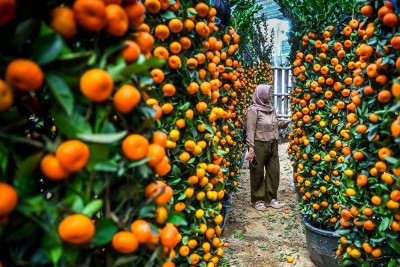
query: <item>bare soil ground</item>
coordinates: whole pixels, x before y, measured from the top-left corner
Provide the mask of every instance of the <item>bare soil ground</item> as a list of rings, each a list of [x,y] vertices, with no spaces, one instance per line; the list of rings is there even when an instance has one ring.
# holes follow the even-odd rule
[[[257,211],[251,206],[250,197],[250,191],[248,163],[246,161],[243,167],[241,177],[242,181],[239,185],[240,192],[234,194],[233,198],[232,207],[228,214],[228,219],[223,232],[223,239],[225,243],[229,243],[229,247],[225,247],[224,266],[237,267],[287,267],[291,266],[302,267],[314,267],[309,255],[307,248],[302,219],[299,208],[297,204],[297,196],[292,181],[292,169],[286,151],[287,147],[287,143],[279,144],[281,179],[278,193],[278,197],[281,202],[285,203],[285,208],[278,210],[270,208],[263,212]],[[294,263],[287,263],[287,256],[294,257]]]

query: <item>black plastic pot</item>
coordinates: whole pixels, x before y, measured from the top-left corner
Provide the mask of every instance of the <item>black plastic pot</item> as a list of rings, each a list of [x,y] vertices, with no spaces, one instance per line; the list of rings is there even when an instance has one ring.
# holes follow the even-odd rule
[[[220,213],[223,217],[223,221],[220,226],[223,232],[224,228],[225,230],[226,223],[228,219],[229,215],[232,205],[233,196],[233,192],[228,193],[230,194],[225,195],[223,199],[222,198],[221,203],[223,207]]]
[[[335,252],[337,248],[339,240],[339,235],[334,232],[330,231],[323,230],[315,227],[308,222],[307,218],[304,218],[304,220],[306,231],[306,238],[308,249],[310,253],[311,258],[315,265],[319,267],[334,267],[337,265],[337,261]]]

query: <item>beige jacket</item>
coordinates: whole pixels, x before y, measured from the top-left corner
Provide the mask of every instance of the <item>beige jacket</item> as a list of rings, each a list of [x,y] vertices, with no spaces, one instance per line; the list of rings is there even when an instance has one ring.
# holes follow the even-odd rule
[[[258,111],[258,118],[257,115],[257,110],[251,110],[247,112],[246,119],[246,144],[250,147],[254,147],[254,140],[260,141],[264,141],[279,140],[279,133],[278,129],[287,127],[290,121],[278,121],[276,116],[275,111],[267,113],[267,112]]]

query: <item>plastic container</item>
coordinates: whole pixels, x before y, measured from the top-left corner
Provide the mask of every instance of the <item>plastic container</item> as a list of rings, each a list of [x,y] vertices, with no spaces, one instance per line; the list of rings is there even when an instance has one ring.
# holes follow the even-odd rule
[[[312,226],[305,217],[304,220],[306,231],[306,238],[308,249],[310,253],[311,258],[315,265],[319,267],[333,267],[337,266],[337,261],[335,252],[337,248],[339,241],[340,236],[334,232],[323,230]]]

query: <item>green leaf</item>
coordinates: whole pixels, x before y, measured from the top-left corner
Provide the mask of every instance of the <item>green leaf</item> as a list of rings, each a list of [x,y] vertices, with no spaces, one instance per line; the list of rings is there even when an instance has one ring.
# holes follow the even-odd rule
[[[181,225],[186,226],[187,224],[187,223],[183,216],[179,215],[174,215],[170,217],[167,222],[170,223],[177,225]]]
[[[118,167],[118,163],[116,161],[112,160],[109,161],[101,162],[96,163],[94,166],[94,170],[96,171],[109,172],[113,172],[117,171]]]
[[[92,133],[92,130],[90,125],[85,119],[83,116],[77,113],[73,113],[70,117],[66,114],[60,112],[53,109],[52,111],[51,109],[51,114],[54,119],[56,124],[60,131],[70,138],[76,138],[78,134],[83,133],[87,134]]]
[[[144,158],[144,159],[130,163],[127,167],[127,169],[128,169],[144,165],[145,164],[151,160],[151,158]]]
[[[63,43],[61,36],[57,33],[53,32],[49,32],[48,29],[49,29],[43,21],[41,28],[41,31],[45,33],[37,38],[33,43],[33,47],[32,52],[33,60],[37,62],[40,65],[45,65],[52,62],[57,59],[62,51]]]
[[[45,152],[44,151],[40,151],[40,152],[30,156],[20,163],[18,167],[15,175],[15,179],[18,181],[22,182],[22,181],[27,179],[31,180],[32,178],[32,174],[37,167],[41,159]]]
[[[103,200],[99,199],[94,199],[96,200],[93,200],[86,205],[83,210],[82,213],[88,216],[88,217],[92,217],[95,213],[101,209],[103,205]]]
[[[74,106],[74,97],[69,87],[60,77],[55,74],[51,72],[47,72],[46,75],[46,80],[49,86],[51,94],[55,99],[57,103],[61,106],[68,116],[72,115]]]
[[[171,19],[176,18],[176,17],[175,13],[169,10],[164,12],[163,12],[161,16],[164,21],[170,20]]]
[[[103,218],[99,218],[101,219],[96,220],[95,224],[96,230],[95,234],[93,238],[93,242],[97,245],[95,246],[101,246],[106,244],[110,242],[114,234],[117,232],[118,228],[111,219]]]
[[[89,144],[90,154],[89,162],[87,163],[87,167],[89,170],[93,170],[96,164],[100,162],[103,162],[109,159],[110,147],[110,146],[106,144],[96,143],[91,143],[93,144]]]
[[[224,189],[224,184],[220,182],[218,182],[215,186],[214,190],[216,191],[220,191],[220,190]]]
[[[113,45],[108,47],[102,57],[100,61],[99,68],[103,69],[106,67],[109,56],[115,53],[120,50],[126,46],[126,44],[119,42],[117,42],[117,43]]]
[[[147,60],[146,59],[146,64],[152,68],[161,68],[165,65],[166,61],[157,57],[153,56],[151,57]]]
[[[394,239],[390,239],[388,242],[388,243],[393,250],[399,252],[400,250],[400,242],[398,240]]]
[[[144,72],[148,69],[148,67],[145,62],[145,58],[144,55],[141,54],[136,62],[128,65],[125,69],[123,73],[124,76],[129,77],[133,74],[138,74]]]
[[[98,143],[107,144],[115,142],[121,140],[127,133],[126,129],[125,131],[120,132],[116,133],[92,134],[87,134],[81,133],[83,134],[77,134],[77,137],[82,140],[87,142],[91,142]]]
[[[61,240],[58,235],[55,231],[43,237],[42,242],[42,246],[46,255],[51,261],[53,264],[53,266],[58,266],[58,262],[60,259],[62,255],[62,244]]]
[[[380,232],[384,232],[385,230],[389,228],[390,223],[390,219],[386,217],[384,217],[381,222],[379,226],[379,230]]]

